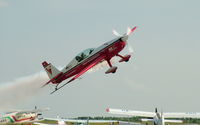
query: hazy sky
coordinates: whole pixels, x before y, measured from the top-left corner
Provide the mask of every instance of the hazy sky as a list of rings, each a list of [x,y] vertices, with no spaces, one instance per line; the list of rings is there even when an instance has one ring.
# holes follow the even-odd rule
[[[44,115],[48,117],[54,117],[58,115],[66,117],[87,116],[109,116],[105,111],[106,107],[150,111],[154,111],[155,106],[168,112],[177,111],[200,111],[200,103],[199,99],[200,91],[200,33],[200,15],[199,0],[168,0],[164,1],[158,0],[109,0],[78,0],[16,0],[0,0],[0,76],[0,101],[5,103],[1,108],[3,111],[7,104],[12,108],[19,109],[31,109],[36,105],[39,107],[48,107],[52,109]],[[52,63],[57,67],[65,66],[76,54],[85,49],[98,46],[114,38],[111,30],[115,28],[118,32],[122,33],[126,32],[127,26],[138,26],[138,28],[128,41],[133,46],[134,50],[133,58],[127,63],[117,63],[118,69],[117,73],[108,75],[104,74],[107,68],[88,74],[83,75],[81,80],[77,80],[67,86],[53,95],[48,94],[54,89],[50,87],[38,90],[32,89],[32,85],[40,78],[35,77],[42,69],[41,62],[45,60]],[[19,82],[23,82],[13,89],[5,88],[6,85],[11,84],[10,88],[14,86]],[[121,53],[128,54],[127,49]],[[48,80],[43,78],[42,84]],[[27,83],[31,83],[31,85],[24,85]],[[31,96],[27,94],[29,91]],[[32,78],[34,74],[34,81]],[[29,80],[30,76],[32,81]]]

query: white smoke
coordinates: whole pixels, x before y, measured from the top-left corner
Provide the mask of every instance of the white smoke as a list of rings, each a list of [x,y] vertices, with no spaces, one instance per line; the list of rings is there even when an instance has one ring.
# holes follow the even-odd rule
[[[24,102],[23,103],[29,98],[33,98],[32,97],[42,93],[41,92],[43,91],[41,90],[41,86],[47,82],[48,80],[48,78],[45,72],[41,72],[28,76],[19,78],[13,81],[12,81],[5,83],[1,83],[0,86],[0,109],[11,107],[12,107],[20,102]]]

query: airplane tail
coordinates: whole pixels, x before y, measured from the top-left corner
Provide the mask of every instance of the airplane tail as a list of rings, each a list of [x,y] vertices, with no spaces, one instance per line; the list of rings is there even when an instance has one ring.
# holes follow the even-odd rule
[[[42,64],[45,69],[45,70],[47,73],[50,79],[54,78],[56,76],[62,72],[60,71],[50,63],[47,63],[45,60]]]

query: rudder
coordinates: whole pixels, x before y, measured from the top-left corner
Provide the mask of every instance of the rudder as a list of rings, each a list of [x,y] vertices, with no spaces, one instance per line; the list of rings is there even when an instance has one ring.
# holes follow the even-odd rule
[[[50,79],[54,78],[56,76],[60,73],[61,73],[59,70],[50,63],[47,63],[45,60],[42,64],[45,69],[45,70],[47,73]]]

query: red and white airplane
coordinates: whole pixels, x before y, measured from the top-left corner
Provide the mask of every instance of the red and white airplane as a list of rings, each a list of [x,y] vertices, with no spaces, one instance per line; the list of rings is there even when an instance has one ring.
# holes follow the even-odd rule
[[[0,117],[0,125],[9,125],[13,124],[11,125],[21,124],[28,125],[32,125],[32,123],[37,122],[42,120],[43,119],[38,117],[43,114],[40,113],[48,110],[49,110],[49,108],[41,109],[37,109],[37,108],[36,106],[34,110],[29,110],[15,111],[9,112],[4,115]]]
[[[64,86],[69,83],[78,78],[87,71],[96,65],[102,62],[103,61],[107,61],[107,62],[110,67],[105,73],[107,74],[110,73],[115,73],[117,69],[117,67],[116,66],[112,66],[111,61],[110,61],[112,57],[117,56],[121,58],[122,59],[118,61],[121,62],[127,62],[131,56],[132,55],[127,55],[123,56],[118,53],[123,50],[127,43],[127,40],[129,36],[136,28],[137,27],[132,28],[128,28],[126,33],[122,35],[121,35],[114,30],[113,31],[114,35],[115,35],[118,37],[106,43],[97,48],[90,48],[85,50],[77,55],[65,68],[60,71],[56,68],[50,63],[47,63],[45,60],[42,64],[46,71],[50,79],[47,83],[42,86],[45,86],[50,83],[55,84],[56,84],[56,86],[55,91],[54,90],[51,94],[53,93]],[[61,82],[73,76],[73,78],[71,79],[66,83],[59,87],[58,86]]]

